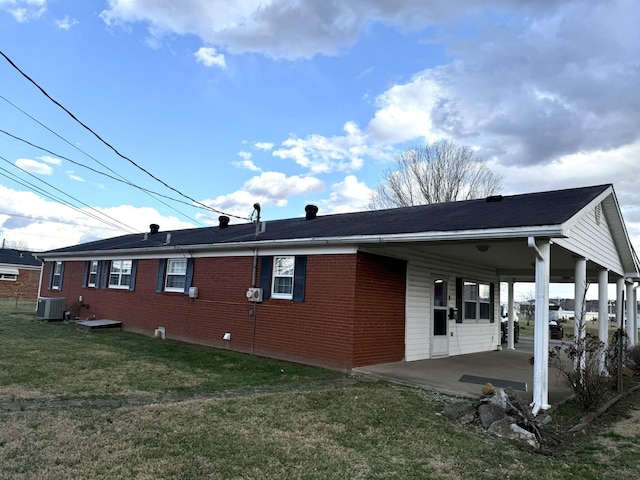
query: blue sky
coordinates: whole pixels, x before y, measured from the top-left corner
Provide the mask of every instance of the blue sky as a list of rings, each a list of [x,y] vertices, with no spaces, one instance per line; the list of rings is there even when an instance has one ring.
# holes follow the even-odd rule
[[[363,209],[384,171],[392,167],[394,155],[410,146],[445,138],[475,148],[503,178],[503,195],[613,182],[635,249],[640,245],[639,177],[640,131],[640,35],[637,25],[640,6],[631,0],[593,1],[387,1],[331,2],[327,1],[119,0],[80,2],[69,0],[0,0],[0,48],[20,69],[119,152],[176,190],[171,190],[113,152],[45,96],[4,59],[0,57],[0,130],[54,152],[49,153],[0,132],[0,238],[38,251],[133,231],[146,231],[151,222],[167,229],[216,224],[218,213],[194,207],[190,199],[239,217],[248,217],[257,201],[266,220],[299,216],[308,202],[318,205],[322,214]],[[123,177],[131,184],[184,202],[151,195],[83,167]],[[60,204],[60,197],[73,204],[78,210]]]

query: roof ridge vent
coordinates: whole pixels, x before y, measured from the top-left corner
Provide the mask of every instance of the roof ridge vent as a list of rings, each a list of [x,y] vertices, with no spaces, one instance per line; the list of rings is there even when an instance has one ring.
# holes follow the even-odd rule
[[[222,215],[218,217],[219,223],[219,228],[224,228],[228,227],[230,219],[230,217],[225,215]]]
[[[490,196],[487,196],[486,198],[486,202],[498,202],[502,201],[504,197],[501,195],[494,195]]]
[[[159,225],[154,223],[155,224],[150,224],[149,229],[150,227],[150,234],[153,235],[158,233],[159,231],[160,226]]]
[[[315,205],[307,205],[305,206],[306,218],[307,220],[311,220],[316,218],[318,210],[318,207]]]

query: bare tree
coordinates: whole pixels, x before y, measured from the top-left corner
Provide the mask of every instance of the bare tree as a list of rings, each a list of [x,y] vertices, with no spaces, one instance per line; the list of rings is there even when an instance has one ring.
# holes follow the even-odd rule
[[[425,204],[439,203],[485,197],[500,193],[503,178],[489,169],[486,159],[477,156],[472,148],[444,140],[435,143],[409,149],[396,156],[397,169],[386,172],[382,181],[376,188],[370,199],[369,208],[374,209],[400,207]]]

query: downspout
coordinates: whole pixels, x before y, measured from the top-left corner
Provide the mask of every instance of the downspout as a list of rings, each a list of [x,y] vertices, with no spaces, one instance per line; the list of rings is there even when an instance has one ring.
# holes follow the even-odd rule
[[[534,252],[536,257],[535,268],[535,280],[536,288],[535,311],[534,350],[534,381],[532,409],[532,413],[535,417],[541,409],[548,409],[548,342],[549,338],[548,317],[548,292],[550,245],[548,241],[541,245],[537,245],[535,237],[528,237],[528,245]]]
[[[257,322],[256,318],[257,314],[257,302],[253,302],[253,307],[251,311],[251,314],[253,318],[253,326],[251,346],[251,355],[255,354],[254,353],[256,330]],[[252,282],[251,284],[252,288],[256,288],[257,279],[258,257],[259,250],[256,246],[253,250],[254,254],[253,257],[252,278]],[[256,222],[255,239],[257,242],[259,235],[261,226],[260,225],[260,216],[261,208],[259,203],[254,203],[254,210],[256,213]]]
[[[40,298],[43,276],[45,267],[45,263],[42,259],[41,262],[41,266],[39,280],[38,290],[36,300],[36,305],[34,310],[37,311],[38,301],[39,296]]]

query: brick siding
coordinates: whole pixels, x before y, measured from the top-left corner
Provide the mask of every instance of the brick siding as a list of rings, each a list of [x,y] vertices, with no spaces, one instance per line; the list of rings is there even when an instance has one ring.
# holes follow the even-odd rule
[[[245,292],[251,286],[253,257],[195,258],[192,286],[198,287],[198,299],[192,299],[182,293],[155,293],[158,259],[138,259],[135,290],[82,288],[84,261],[65,262],[62,290],[47,290],[51,262],[46,263],[41,296],[67,297],[68,308],[74,317],[121,320],[125,330],[152,335],[157,327],[164,326],[168,338],[341,370],[348,370],[354,366],[403,358],[404,349],[404,262],[366,255],[347,254],[343,255],[308,255],[305,283],[305,298],[303,302],[270,298],[255,305],[247,301]],[[222,340],[225,333],[231,333],[230,341]],[[379,334],[385,338],[375,340]]]
[[[4,280],[0,279],[0,298],[16,298],[17,295],[20,299],[32,300],[36,301],[40,276],[40,268],[24,268],[16,267],[20,271],[16,281]]]

